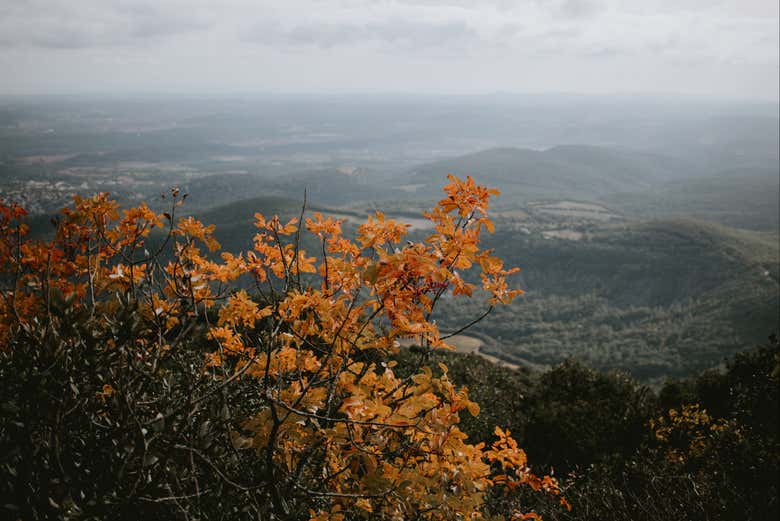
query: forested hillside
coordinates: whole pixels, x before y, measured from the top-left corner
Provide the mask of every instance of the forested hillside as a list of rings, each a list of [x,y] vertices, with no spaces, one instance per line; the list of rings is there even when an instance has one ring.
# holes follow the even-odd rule
[[[488,242],[503,257],[522,265],[522,284],[528,294],[474,327],[491,340],[486,350],[509,361],[554,364],[572,356],[600,369],[623,368],[644,379],[693,374],[700,370],[718,365],[724,358],[778,330],[780,295],[778,284],[778,236],[728,228],[704,221],[659,221],[603,228],[580,240],[548,239],[534,235],[498,231]],[[450,319],[478,311],[480,305],[471,303],[463,310],[446,302],[442,319],[453,328],[459,321]]]

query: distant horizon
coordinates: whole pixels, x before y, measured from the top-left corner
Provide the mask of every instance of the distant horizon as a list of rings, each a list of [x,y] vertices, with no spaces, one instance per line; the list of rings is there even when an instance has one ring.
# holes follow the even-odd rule
[[[192,99],[209,98],[215,99],[242,98],[323,98],[356,97],[360,99],[425,98],[456,99],[504,99],[597,100],[611,100],[620,101],[634,99],[648,101],[668,101],[713,104],[780,105],[780,97],[744,97],[714,94],[703,94],[683,92],[638,91],[592,92],[560,91],[515,91],[503,90],[465,92],[453,91],[340,89],[306,90],[230,89],[199,89],[186,90],[164,89],[108,90],[74,90],[52,91],[0,91],[0,98],[125,98],[159,98],[176,97],[182,99]]]

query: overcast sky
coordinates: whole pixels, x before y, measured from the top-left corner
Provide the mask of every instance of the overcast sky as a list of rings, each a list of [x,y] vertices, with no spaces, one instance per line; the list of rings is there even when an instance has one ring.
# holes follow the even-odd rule
[[[778,0],[332,0],[0,0],[0,93],[112,92],[317,92],[324,91],[460,93],[512,92],[527,93],[654,93],[778,100],[779,44]]]

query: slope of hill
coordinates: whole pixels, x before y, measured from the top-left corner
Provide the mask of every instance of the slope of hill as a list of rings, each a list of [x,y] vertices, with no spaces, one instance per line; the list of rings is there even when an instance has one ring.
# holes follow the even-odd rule
[[[682,215],[693,216],[741,228],[770,231],[780,229],[780,205],[777,197],[780,192],[780,173],[777,168],[744,168],[724,171],[712,176],[669,182],[640,192],[613,194],[602,199],[612,207],[630,214],[654,218]]]
[[[355,201],[384,199],[393,197],[391,188],[382,185],[366,171],[355,168],[329,168],[316,170],[300,172],[273,179],[268,184],[269,190],[290,197],[301,197],[305,188],[309,200],[315,203],[327,205],[341,205]]]
[[[234,201],[242,200],[268,195],[268,184],[267,179],[256,174],[218,174],[193,179],[180,187],[189,194],[188,206],[202,210],[225,205]]]
[[[476,326],[476,331],[495,339],[483,349],[507,360],[552,364],[573,356],[601,369],[623,368],[646,380],[674,375],[687,375],[714,365],[745,346],[760,342],[779,328],[780,295],[777,236],[735,229],[700,221],[672,220],[605,228],[580,241],[549,239],[513,232],[498,232],[488,242],[508,264],[523,267],[520,283],[529,293],[510,307],[500,309]],[[456,304],[448,299],[440,316],[443,323],[454,328],[479,311],[478,303]]]
[[[693,173],[696,169],[690,165],[664,156],[587,146],[559,146],[542,151],[514,148],[497,148],[425,165],[417,168],[411,175],[410,183],[423,185],[429,189],[436,189],[449,172],[458,175],[478,175],[481,182],[498,187],[513,200],[527,200],[537,198],[593,198],[615,192],[633,191],[649,187],[653,183],[669,180]]]

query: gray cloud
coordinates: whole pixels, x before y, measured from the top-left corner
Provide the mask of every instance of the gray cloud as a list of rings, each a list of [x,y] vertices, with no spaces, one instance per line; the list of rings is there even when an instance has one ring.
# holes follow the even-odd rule
[[[586,19],[594,17],[605,10],[606,6],[604,3],[588,0],[564,0],[560,5],[557,12],[558,15],[564,18],[571,19]]]
[[[187,11],[181,12],[162,2],[107,2],[91,0],[70,1],[64,0],[30,0],[23,2],[9,3],[0,13],[0,45],[21,47],[25,46],[55,49],[78,49],[111,46],[144,45],[175,37],[183,33],[206,29],[211,25],[206,18]]]
[[[112,89],[116,84],[150,88],[232,85],[255,89],[318,88],[355,88],[352,71],[359,66],[364,88],[414,90],[454,85],[471,90],[517,90],[666,91],[756,95],[777,98],[778,40],[778,4],[765,0],[645,0],[637,3],[620,0],[269,0],[11,0],[0,3],[0,66],[11,72],[0,78],[0,91],[25,90],[44,85],[76,86],[86,81]]]
[[[361,24],[353,23],[308,23],[285,28],[278,22],[263,22],[254,26],[244,34],[244,40],[267,45],[299,46],[314,46],[327,49],[338,46],[377,44],[411,50],[425,50],[432,47],[463,48],[462,46],[479,40],[479,36],[463,21],[453,21],[437,23],[416,22],[398,18],[387,20],[366,22]]]

